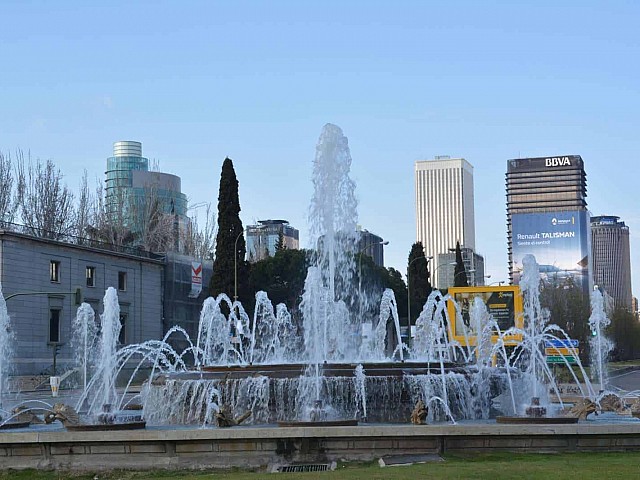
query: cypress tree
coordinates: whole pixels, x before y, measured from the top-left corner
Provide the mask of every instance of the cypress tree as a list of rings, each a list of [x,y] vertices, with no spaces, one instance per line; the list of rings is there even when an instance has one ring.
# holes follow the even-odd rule
[[[407,278],[410,307],[410,312],[409,325],[414,325],[432,289],[430,281],[430,273],[428,269],[428,262],[421,242],[417,242],[412,245],[408,259]]]
[[[210,296],[216,296],[221,293],[225,293],[232,298],[235,294],[235,282],[237,276],[238,288],[238,297],[242,297],[243,287],[247,282],[246,275],[247,271],[245,261],[246,247],[242,223],[239,216],[240,208],[238,190],[238,183],[232,161],[227,157],[223,162],[220,180],[218,203],[218,230],[216,240],[215,258],[213,268],[213,274],[209,286]]]
[[[455,254],[456,252],[456,263],[454,271],[454,287],[469,287],[467,275],[462,256],[461,247],[459,242],[457,240]]]
[[[275,245],[275,253],[277,253],[281,251],[286,249],[285,243],[284,240],[284,233],[282,229],[281,228],[278,235],[278,239]]]

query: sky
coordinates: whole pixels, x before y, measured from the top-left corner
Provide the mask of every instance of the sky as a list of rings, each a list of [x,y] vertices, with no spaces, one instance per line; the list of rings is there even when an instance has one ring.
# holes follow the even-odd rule
[[[353,160],[351,174],[357,185],[360,225],[390,241],[385,248],[385,263],[404,272],[410,247],[415,240],[414,161],[441,155],[466,158],[474,167],[476,250],[484,256],[488,281],[508,280],[505,196],[506,161],[512,158],[577,154],[583,157],[588,178],[588,205],[592,215],[617,215],[630,227],[633,294],[640,297],[640,202],[638,198],[640,126],[640,3],[633,1],[439,1],[226,1],[108,1],[0,1],[0,151],[22,149],[43,160],[50,159],[61,169],[69,186],[76,190],[84,169],[91,179],[101,180],[115,140],[141,140],[144,155],[158,162],[160,170],[178,175],[191,204],[216,201],[222,161],[232,157],[240,186],[241,217],[245,225],[265,218],[284,218],[300,230],[302,246],[308,237],[307,213],[312,192],[311,177],[316,141],[324,124],[338,124],[348,138]]]

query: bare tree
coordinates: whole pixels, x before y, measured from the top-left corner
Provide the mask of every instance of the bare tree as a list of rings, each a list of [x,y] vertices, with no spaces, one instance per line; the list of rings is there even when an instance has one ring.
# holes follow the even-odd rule
[[[175,250],[178,237],[179,226],[177,217],[173,211],[168,212],[165,210],[166,206],[159,197],[158,190],[156,185],[148,185],[144,190],[144,197],[135,197],[132,211],[135,224],[135,230],[138,237],[138,244],[146,250],[154,252],[165,252],[169,250]]]
[[[96,189],[90,207],[89,221],[90,225],[87,228],[89,236],[92,240],[119,247],[124,246],[130,246],[133,244],[135,237],[129,226],[127,221],[128,201],[122,190],[117,190],[110,195],[107,200],[102,181],[98,180],[96,185]]]
[[[75,218],[74,235],[79,238],[76,239],[79,244],[83,244],[85,238],[89,234],[88,229],[90,225],[91,207],[93,202],[92,195],[89,188],[87,178],[87,172],[85,168],[83,176],[80,180],[78,201]]]
[[[26,164],[23,153],[19,150],[17,161],[17,187],[20,217],[27,233],[39,237],[53,239],[59,239],[73,232],[74,216],[73,194],[63,183],[63,176],[50,159],[44,165],[39,159],[32,163],[30,155]]]
[[[0,153],[0,227],[4,227],[13,222],[15,214],[15,209],[16,199],[14,195],[14,178],[12,168],[12,164],[10,155],[5,156],[1,151]]]
[[[215,247],[215,243],[217,224],[215,216],[215,211],[212,207],[211,203],[207,203],[204,224],[201,230],[196,216],[191,217],[185,227],[181,231],[181,249],[182,253],[201,259],[213,259]]]

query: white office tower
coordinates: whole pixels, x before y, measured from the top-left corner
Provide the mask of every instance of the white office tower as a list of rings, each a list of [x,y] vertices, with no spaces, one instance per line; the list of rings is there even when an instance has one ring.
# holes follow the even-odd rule
[[[429,263],[432,285],[435,280],[438,266],[438,254],[448,253],[450,248],[455,248],[457,240],[464,247],[475,250],[474,192],[473,181],[473,166],[463,158],[452,159],[447,156],[438,156],[433,160],[415,161],[416,240],[422,242],[426,257],[434,257]]]

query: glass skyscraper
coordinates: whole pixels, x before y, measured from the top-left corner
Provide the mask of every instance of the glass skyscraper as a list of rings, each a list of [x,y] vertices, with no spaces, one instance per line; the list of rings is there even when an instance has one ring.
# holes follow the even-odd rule
[[[181,180],[178,176],[149,170],[149,160],[142,156],[142,143],[135,141],[119,141],[114,143],[113,156],[107,159],[106,184],[106,191],[105,200],[107,211],[112,216],[121,215],[125,227],[135,234],[141,230],[141,213],[149,208],[149,201],[158,202],[155,204],[162,214],[174,216],[177,231],[183,228],[188,224],[187,211],[187,196],[181,192]],[[176,231],[176,241],[178,236]]]

